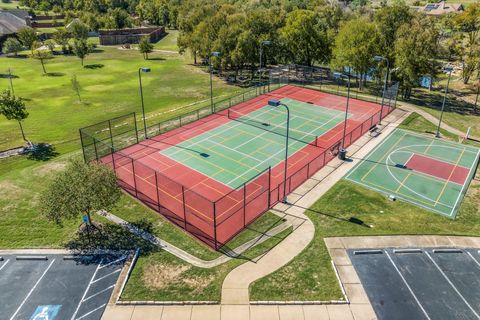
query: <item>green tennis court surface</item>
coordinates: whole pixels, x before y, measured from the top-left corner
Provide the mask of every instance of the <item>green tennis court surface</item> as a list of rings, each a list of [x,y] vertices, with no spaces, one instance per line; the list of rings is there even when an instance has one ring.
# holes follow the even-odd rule
[[[364,159],[348,173],[346,179],[370,188],[399,198],[435,212],[454,218],[478,164],[479,149],[464,145],[445,141],[413,133],[406,130],[396,129]]]
[[[229,116],[232,120],[213,129],[161,151],[160,153],[234,189],[240,186],[268,168],[276,166],[284,160],[285,154],[286,110],[282,107],[264,106],[251,112],[230,110]],[[314,144],[317,138],[343,122],[345,113],[338,110],[329,109],[312,104],[286,98],[281,101],[289,106],[291,114],[290,119],[289,157],[293,155],[309,144]]]

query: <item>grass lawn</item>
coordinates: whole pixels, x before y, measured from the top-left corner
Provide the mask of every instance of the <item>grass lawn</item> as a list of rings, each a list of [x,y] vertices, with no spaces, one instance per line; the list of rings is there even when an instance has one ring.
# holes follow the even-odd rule
[[[178,52],[177,40],[178,34],[178,30],[168,29],[166,30],[167,34],[166,36],[165,36],[160,40],[156,43],[154,43],[154,49],[159,50],[165,50]]]
[[[143,81],[146,110],[148,114],[147,124],[157,123],[161,119],[169,118],[183,111],[180,107],[202,101],[207,105],[209,94],[209,78],[207,74],[188,64],[184,57],[174,53],[151,53],[151,60],[145,61],[137,50],[120,50],[114,47],[102,47],[85,59],[85,68],[81,67],[79,58],[59,55],[46,62],[47,75],[42,75],[41,62],[28,58],[20,58],[0,57],[1,73],[6,73],[9,66],[17,78],[13,79],[15,94],[24,98],[30,115],[24,122],[24,127],[27,137],[34,142],[53,143],[59,152],[64,153],[79,149],[78,129],[96,122],[133,111],[140,113],[140,101],[138,85],[138,67],[147,66],[153,69],[151,73],[143,75]],[[0,150],[23,144],[17,122],[7,120],[2,117],[0,121]],[[222,98],[240,90],[221,81],[214,80],[214,95]],[[81,86],[81,103],[71,88],[70,82],[72,74],[76,74]],[[0,80],[0,89],[8,89],[9,80],[3,76]],[[4,170],[2,164],[0,174]]]
[[[304,251],[287,265],[276,272],[254,283],[250,288],[251,300],[328,300],[341,298],[341,293],[336,279],[330,264],[330,257],[323,242],[324,237],[399,234],[420,234],[463,235],[478,236],[480,232],[480,184],[478,180],[473,181],[454,221],[401,201],[391,202],[383,195],[350,182],[341,180],[312,206],[305,214],[313,221],[316,231],[314,239]],[[406,119],[401,127],[418,131],[420,121],[427,121],[414,115]],[[350,222],[352,217],[364,222],[364,226]],[[365,225],[372,225],[371,229]]]
[[[221,289],[224,279],[228,273],[236,267],[248,261],[259,257],[280,242],[291,233],[292,228],[289,228],[276,236],[247,251],[241,258],[231,260],[217,267],[206,269],[195,267],[185,262],[166,252],[162,251],[140,257],[137,262],[122,296],[122,300],[141,301],[220,301]]]
[[[12,0],[12,1],[5,3],[1,1],[0,2],[0,9],[16,9],[18,5],[19,6],[20,6],[19,1]]]

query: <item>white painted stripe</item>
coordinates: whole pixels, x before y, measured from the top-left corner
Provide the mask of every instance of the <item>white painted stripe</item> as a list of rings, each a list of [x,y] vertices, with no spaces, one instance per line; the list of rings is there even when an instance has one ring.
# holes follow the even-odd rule
[[[121,269],[122,268],[118,269],[104,276],[97,279],[90,283],[92,283],[92,284],[102,280],[112,275],[121,271]]]
[[[114,264],[121,261],[126,259],[128,257],[124,255],[122,257],[109,263],[105,265],[101,265],[99,268],[99,270]]]
[[[83,300],[84,302],[107,291],[115,287],[115,285],[112,285],[108,287],[88,297]]]
[[[478,319],[480,319],[480,317],[479,315],[472,307],[459,291],[451,281],[448,277],[438,265],[434,259],[432,258],[428,252],[426,252],[426,254],[433,263],[438,270],[447,281],[454,290],[462,300],[469,308]]]
[[[471,253],[467,251],[467,253],[474,261],[477,265],[479,267],[480,267],[480,263]]]
[[[78,304],[76,309],[71,318],[71,320],[73,320],[75,319],[78,312],[82,303],[83,302],[86,295],[89,290],[93,280],[95,277],[100,267],[103,262],[103,257],[100,261],[100,262],[91,278],[89,283],[86,289],[83,294],[81,299]]]
[[[476,155],[476,157],[474,163],[470,165],[470,168],[469,173],[467,177],[467,180],[465,181],[463,186],[458,196],[452,209],[452,215],[465,189],[470,183],[469,179],[473,179],[475,177],[471,177],[472,171],[472,169],[473,171],[476,163],[477,165],[477,159],[478,159],[480,154],[480,150],[479,150]]]
[[[10,259],[6,260],[0,268],[0,271],[8,264],[10,260],[8,260]]]
[[[392,259],[389,254],[388,251],[385,251],[386,254],[388,258],[392,264],[404,283],[414,298],[420,308],[426,317],[427,319],[431,320],[431,319],[426,311],[415,294],[410,286]]]
[[[102,304],[102,305],[96,308],[81,316],[75,319],[78,320],[82,319],[99,310],[106,306],[106,304]]]
[[[13,320],[26,302],[30,296],[36,288],[40,282],[44,277],[55,261],[55,259],[53,259],[48,266],[44,271],[40,278],[39,278],[35,284],[31,289],[25,298],[15,312],[11,317],[10,320]]]

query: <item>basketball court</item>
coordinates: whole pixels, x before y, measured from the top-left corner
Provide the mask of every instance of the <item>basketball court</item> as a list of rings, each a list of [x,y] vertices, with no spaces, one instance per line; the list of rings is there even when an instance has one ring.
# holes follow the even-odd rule
[[[470,182],[474,176],[478,165],[480,150],[470,146],[417,134],[406,130],[396,129],[348,174],[346,179],[361,185],[398,198],[451,218],[455,217]]]

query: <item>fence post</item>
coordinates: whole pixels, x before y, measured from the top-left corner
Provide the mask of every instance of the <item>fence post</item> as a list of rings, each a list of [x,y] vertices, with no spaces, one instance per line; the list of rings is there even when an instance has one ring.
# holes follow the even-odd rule
[[[136,139],[137,143],[139,143],[138,132],[137,127],[136,114],[137,113],[133,112],[134,118],[134,123],[135,131]]]
[[[82,129],[79,129],[80,141],[81,141],[82,149],[82,150],[84,161],[86,164],[87,162],[85,151],[83,138],[82,133]]]
[[[185,190],[183,185],[182,188],[182,200],[183,204],[184,218],[184,229],[187,230],[187,222],[186,211],[185,194]]]
[[[216,202],[213,202],[213,207],[214,229],[214,245],[216,251],[218,249],[217,240],[217,231],[216,214]]]
[[[135,195],[138,199],[138,192],[137,188],[136,179],[135,168],[133,159],[131,157],[132,169],[133,179],[134,183]]]
[[[114,157],[114,148],[112,147],[111,149],[112,163],[114,173],[116,174],[116,169]]]
[[[155,180],[157,191],[156,189],[157,197],[157,201],[158,207],[159,213],[161,209],[159,208],[161,207],[160,204],[160,197],[159,193],[158,178],[156,170],[155,173]]]
[[[245,182],[243,187],[244,189],[244,193],[243,197],[244,203],[243,207],[244,211],[244,227],[246,227],[246,184]]]
[[[94,147],[95,155],[96,160],[99,161],[99,157],[98,155],[96,143],[96,139],[94,138],[93,138]]]
[[[271,166],[269,166],[268,171],[268,208],[270,208],[271,204]]]
[[[112,148],[114,147],[113,138],[111,124],[111,122],[109,118],[108,122],[110,137]]]

